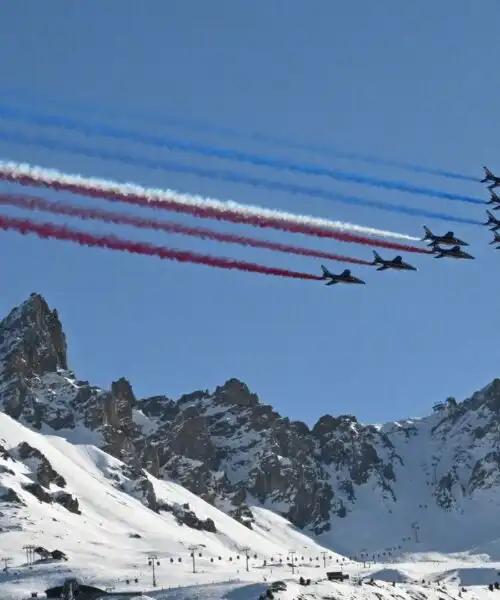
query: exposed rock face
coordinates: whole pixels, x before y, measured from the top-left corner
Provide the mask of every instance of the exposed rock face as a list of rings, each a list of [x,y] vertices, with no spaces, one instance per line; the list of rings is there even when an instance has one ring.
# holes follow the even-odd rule
[[[41,502],[48,503],[52,503],[52,497],[50,493],[42,486],[38,483],[30,483],[23,486],[24,489],[29,492],[34,496]]]
[[[0,458],[6,461],[10,460],[12,461],[13,459],[10,454],[4,446],[0,443]]]
[[[70,512],[77,514],[81,514],[79,507],[78,499],[67,492],[62,491],[58,491],[51,495],[53,501],[59,504],[65,508]]]
[[[0,486],[0,502],[11,503],[9,504],[26,505],[20,498],[16,491],[11,488],[4,488]]]
[[[158,511],[164,511],[171,512],[176,517],[176,521],[181,525],[185,525],[193,529],[202,530],[212,533],[216,533],[217,531],[214,521],[209,518],[203,520],[197,517],[197,515],[190,509],[189,504],[181,505],[177,503],[171,505],[164,501],[159,501],[157,507]]]
[[[0,324],[0,346],[2,350],[3,368],[0,374],[0,381],[5,387],[3,402],[5,412],[14,418],[25,417],[27,422],[39,428],[45,416],[43,409],[34,402],[26,383],[26,378],[38,377],[67,368],[67,352],[66,341],[56,310],[51,311],[43,297],[33,293],[29,300],[19,307],[15,308]]]
[[[0,323],[0,404],[9,415],[36,429],[46,425],[70,437],[73,429],[83,425],[93,437],[95,444],[126,463],[126,490],[153,510],[169,510],[191,527],[212,527],[187,511],[158,501],[147,473],[169,477],[251,527],[254,517],[249,504],[259,502],[290,519],[296,525],[319,534],[339,529],[361,515],[367,523],[376,507],[377,515],[400,514],[408,514],[406,530],[396,534],[404,539],[414,536],[409,526],[416,512],[432,508],[443,515],[463,512],[469,501],[479,502],[487,490],[500,490],[500,380],[496,380],[464,402],[449,398],[434,407],[434,413],[424,419],[395,422],[384,426],[362,425],[352,415],[323,415],[311,429],[302,422],[288,420],[260,401],[245,384],[233,378],[211,392],[198,390],[175,401],[161,395],[137,400],[129,381],[120,377],[107,392],[79,379],[68,369],[66,340],[56,311],[51,311],[43,298],[34,294]],[[16,449],[19,460],[36,462],[36,480],[42,486],[65,486],[61,476],[26,443]],[[75,505],[58,491],[69,507]],[[7,453],[7,449],[0,447],[0,459]]]
[[[57,549],[51,551],[41,546],[39,546],[34,549],[34,553],[38,555],[43,560],[53,559],[54,560],[62,560],[67,561],[68,559],[67,555],[63,552]]]
[[[69,493],[62,491],[50,492],[43,486],[38,483],[30,483],[23,485],[23,488],[34,496],[41,502],[47,503],[49,504],[55,502],[59,504],[74,514],[80,514],[79,505],[78,500]]]
[[[36,475],[37,482],[44,487],[48,488],[52,483],[57,486],[62,487],[66,487],[66,481],[63,476],[57,473],[53,468],[51,464],[45,456],[38,449],[31,446],[25,442],[21,442],[17,448],[17,453],[20,459],[27,463],[31,463]]]

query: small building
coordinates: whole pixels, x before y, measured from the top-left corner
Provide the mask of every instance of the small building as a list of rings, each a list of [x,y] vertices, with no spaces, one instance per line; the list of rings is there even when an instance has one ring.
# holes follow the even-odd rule
[[[327,572],[326,574],[329,581],[344,581],[345,579],[349,579],[349,575],[347,574],[343,574],[343,572],[341,571],[336,571],[332,572]]]

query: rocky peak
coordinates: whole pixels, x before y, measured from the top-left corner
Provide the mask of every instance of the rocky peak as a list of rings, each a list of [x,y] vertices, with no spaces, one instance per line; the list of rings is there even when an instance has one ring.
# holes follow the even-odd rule
[[[104,423],[116,429],[125,430],[129,431],[132,426],[132,410],[137,402],[131,385],[129,381],[123,377],[111,383],[111,392],[104,396]]]
[[[331,434],[341,432],[346,434],[349,430],[352,434],[357,432],[358,421],[353,415],[343,415],[336,417],[329,414],[321,416],[313,428],[312,433],[319,438],[327,436]]]
[[[164,396],[154,396],[143,399],[137,401],[137,408],[141,410],[147,417],[158,418],[159,421],[163,421],[170,422],[176,417],[180,410],[179,406],[179,402],[176,402]]]
[[[193,405],[200,404],[204,400],[210,398],[210,394],[209,394],[208,390],[199,390],[185,395],[183,395],[178,399],[177,404],[182,407],[186,405]]]
[[[56,310],[50,310],[48,304],[41,295],[32,293],[27,301],[10,312],[8,316],[0,322],[0,347],[8,363],[7,367],[11,370],[13,369],[24,375],[30,374],[39,375],[49,372],[54,372],[60,369],[67,369],[67,348],[65,335]]]
[[[225,382],[225,384],[216,388],[212,399],[219,404],[246,407],[251,407],[256,406],[259,402],[258,396],[250,391],[247,385],[237,379],[233,378]]]
[[[493,412],[500,414],[500,379],[495,378],[491,383],[482,390],[473,395],[470,402],[472,403],[476,402],[483,403]]]
[[[7,413],[15,419],[24,416],[25,420],[39,428],[44,419],[44,407],[30,388],[30,382],[67,368],[67,352],[66,339],[56,310],[50,310],[46,301],[41,295],[32,293],[28,300],[10,312],[8,316],[0,322],[0,382],[3,392],[0,402]]]

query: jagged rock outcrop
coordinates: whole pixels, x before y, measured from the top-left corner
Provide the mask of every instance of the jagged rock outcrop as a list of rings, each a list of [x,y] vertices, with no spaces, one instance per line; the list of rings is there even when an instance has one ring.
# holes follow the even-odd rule
[[[157,499],[147,473],[171,478],[251,528],[254,520],[251,505],[256,502],[275,510],[298,526],[317,534],[345,530],[344,524],[358,520],[374,529],[382,518],[398,514],[394,527],[400,530],[387,532],[387,545],[397,543],[394,539],[412,540],[417,521],[424,525],[430,510],[438,510],[440,515],[465,514],[471,502],[490,502],[492,489],[500,500],[500,379],[461,403],[450,397],[434,406],[432,415],[418,420],[403,420],[382,426],[362,425],[353,415],[323,415],[312,428],[282,416],[263,402],[242,382],[232,378],[213,391],[201,390],[184,395],[176,401],[164,396],[136,399],[131,383],[122,376],[106,391],[80,380],[68,368],[66,340],[56,311],[50,309],[42,297],[34,293],[27,301],[12,311],[0,324],[0,404],[9,415],[34,428],[49,426],[70,438],[72,430],[84,426],[94,436],[95,444],[127,464],[122,474],[110,473],[115,482],[154,511],[166,509]],[[17,447],[16,456],[24,462],[31,461],[37,484],[63,486],[58,474],[27,443]],[[370,532],[360,525],[354,544],[369,547]],[[0,447],[0,458],[15,459],[5,448]],[[186,511],[186,519],[196,526],[197,520]],[[76,506],[58,492],[68,506]]]
[[[77,498],[73,496],[69,493],[64,491],[58,491],[51,494],[52,501],[57,503],[64,507],[67,510],[75,514],[81,514],[81,510],[79,508],[79,502]]]
[[[0,458],[6,461],[9,460],[14,460],[13,458],[5,447],[0,443]]]
[[[55,502],[74,514],[81,514],[78,499],[67,492],[63,491],[50,492],[43,486],[39,483],[35,482],[33,483],[23,484],[23,489],[27,491],[37,498],[41,502],[49,504]]]
[[[41,502],[48,503],[52,503],[52,497],[49,491],[44,488],[43,486],[38,483],[23,484],[23,489],[27,491],[37,498]]]
[[[67,350],[65,336],[56,310],[51,311],[46,302],[40,295],[32,294],[27,302],[13,310],[0,324],[0,347],[2,351],[2,370],[0,374],[0,383],[4,385],[3,404],[5,412],[16,419],[22,416],[33,426],[39,428],[45,420],[44,406],[38,406],[26,383],[26,378],[40,377],[48,373],[55,373],[60,369],[67,369]]]
[[[20,505],[24,506],[25,504],[23,500],[19,496],[16,491],[9,487],[0,486],[0,502],[4,502],[7,503]]]
[[[39,556],[42,561],[51,559],[54,560],[62,560],[67,561],[68,559],[67,555],[63,552],[57,549],[50,551],[42,546],[38,546],[34,548],[33,552]]]
[[[164,511],[172,513],[175,517],[178,524],[187,526],[193,529],[202,530],[212,533],[216,533],[217,531],[214,521],[209,518],[205,519],[201,519],[190,509],[189,504],[180,505],[179,503],[170,504],[165,501],[160,500],[157,505],[157,511]]]
[[[26,442],[23,442],[18,445],[16,449],[18,457],[25,463],[29,464],[34,471],[38,483],[47,488],[53,483],[55,485],[59,487],[66,487],[66,481],[63,476],[56,472],[53,468],[51,464],[41,451],[31,446]]]

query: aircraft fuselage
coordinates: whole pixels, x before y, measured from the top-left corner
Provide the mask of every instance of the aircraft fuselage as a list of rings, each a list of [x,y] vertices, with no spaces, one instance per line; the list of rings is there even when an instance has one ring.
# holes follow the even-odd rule
[[[468,254],[464,253],[446,252],[442,252],[439,257],[449,258],[456,259],[472,259],[475,258]]]
[[[397,263],[392,263],[388,264],[386,263],[378,268],[377,270],[385,270],[389,269],[400,270],[416,270],[415,268],[405,264]]]
[[[465,242],[461,240],[454,238],[441,238],[437,240],[436,240],[432,243],[437,244],[456,246],[457,245],[461,246],[465,246],[469,245]]]

